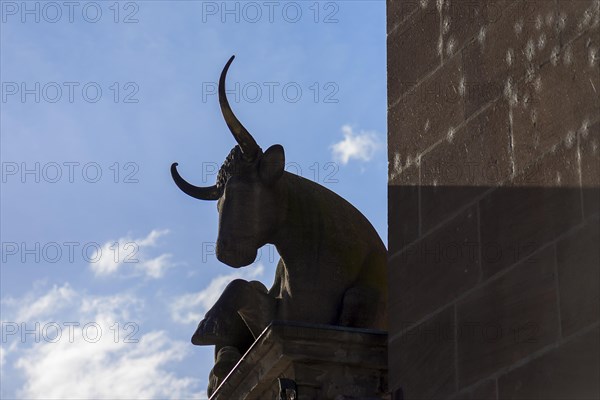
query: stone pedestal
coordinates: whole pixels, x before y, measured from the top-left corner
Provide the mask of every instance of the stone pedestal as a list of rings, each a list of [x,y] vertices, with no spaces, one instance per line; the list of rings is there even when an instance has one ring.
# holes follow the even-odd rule
[[[275,321],[267,327],[211,397],[211,400],[252,399],[318,400],[333,399],[337,400],[348,399],[387,399],[387,333],[381,331]]]

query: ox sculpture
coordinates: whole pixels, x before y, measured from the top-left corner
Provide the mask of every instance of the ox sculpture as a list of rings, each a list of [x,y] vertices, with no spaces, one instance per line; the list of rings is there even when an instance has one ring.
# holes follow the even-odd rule
[[[372,225],[355,207],[325,187],[284,170],[285,159],[283,146],[276,144],[263,151],[234,114],[226,98],[225,83],[227,72],[233,60],[232,55],[221,73],[218,92],[220,107],[227,125],[238,144],[231,151],[219,171],[216,184],[209,187],[197,187],[184,180],[177,171],[177,162],[171,165],[171,174],[176,184],[183,192],[196,199],[217,201],[219,224],[216,252],[217,259],[234,268],[247,266],[255,260],[259,248],[268,243],[273,244],[281,256],[272,287],[268,289],[260,282],[237,279],[231,282],[198,326],[191,343],[198,345],[215,345],[215,364],[209,380],[210,395],[263,330],[274,320],[292,321],[386,330],[387,316],[386,248]]]

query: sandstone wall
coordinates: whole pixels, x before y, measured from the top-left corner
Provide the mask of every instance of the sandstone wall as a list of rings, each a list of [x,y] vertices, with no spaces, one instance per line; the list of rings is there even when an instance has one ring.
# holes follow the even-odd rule
[[[389,338],[390,386],[407,399],[528,399],[599,398],[599,286],[600,66],[600,0],[387,0],[388,100],[390,334]]]

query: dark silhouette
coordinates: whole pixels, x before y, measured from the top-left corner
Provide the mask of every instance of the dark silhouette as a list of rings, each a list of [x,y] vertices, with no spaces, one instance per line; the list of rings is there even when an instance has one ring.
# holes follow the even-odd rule
[[[254,139],[232,112],[225,93],[225,80],[228,69],[233,60],[233,55],[223,69],[219,83],[219,100],[224,119],[237,142],[219,171],[216,184],[210,187],[197,187],[185,181],[178,173],[175,162],[171,167],[171,174],[178,187],[187,194],[200,200],[218,200],[219,232],[216,247],[217,259],[234,268],[247,266],[255,260],[258,249],[268,243],[274,244],[281,256],[273,285],[269,290],[258,281],[233,280],[226,288],[219,299],[202,320],[192,338],[192,343],[198,345],[215,345],[216,362],[210,378],[209,394],[213,391],[262,331],[274,320],[294,321],[365,328],[386,329],[387,284],[386,279],[387,251],[376,231],[365,217],[349,203],[331,191],[311,181],[284,171],[285,159],[283,146],[275,144],[263,152]]]

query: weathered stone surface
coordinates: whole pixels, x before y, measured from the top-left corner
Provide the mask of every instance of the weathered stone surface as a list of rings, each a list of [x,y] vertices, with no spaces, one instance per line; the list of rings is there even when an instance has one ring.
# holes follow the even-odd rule
[[[551,400],[580,399],[598,399],[600,395],[600,386],[599,343],[600,330],[596,328],[554,349],[499,378],[499,398],[504,399],[526,400],[540,399]]]
[[[439,37],[440,16],[433,3],[429,1],[425,8],[420,8],[412,18],[399,26],[387,37],[388,55],[387,63],[388,83],[388,101],[391,105],[402,95],[415,85],[428,71],[435,68],[435,64],[439,64],[439,57],[437,51],[437,45]]]
[[[454,1],[444,1],[441,9],[442,19],[441,30],[442,34],[444,58],[448,58],[457,51],[461,51],[465,45],[473,39],[485,44],[486,36],[489,27],[499,22],[502,17],[502,15],[515,0],[488,0],[484,1],[472,0],[452,0]]]
[[[598,215],[600,211],[600,120],[588,128],[580,129],[579,134],[579,142],[581,158],[581,171],[582,189],[584,205],[584,213],[586,217],[593,215]]]
[[[566,44],[582,34],[595,31],[597,35],[600,24],[600,3],[595,0],[557,0],[558,8],[558,21],[561,40],[562,44]]]
[[[422,229],[424,233],[446,219],[466,204],[472,202],[474,198],[490,189],[501,185],[510,175],[512,171],[511,165],[509,111],[508,104],[500,99],[455,133],[451,140],[441,143],[423,157],[421,165],[421,203]]]
[[[525,82],[533,79],[543,63],[550,59],[552,49],[559,45],[557,30],[554,25],[556,9],[554,2],[543,0],[536,1],[528,0],[520,0],[513,2],[500,2],[494,10],[494,17],[488,17],[491,23],[481,27],[484,33],[464,48],[464,60],[467,95],[466,116],[470,116],[488,102],[500,96],[504,96],[514,102],[520,101],[518,95],[523,89]]]
[[[402,22],[416,12],[421,8],[419,4],[418,0],[386,0],[386,7],[388,16],[387,21],[387,34],[401,26]]]
[[[278,378],[292,379],[297,387],[297,400],[346,398],[353,399],[381,399],[387,392],[387,333],[380,331],[274,321],[260,336],[212,396],[210,400],[251,399],[265,399],[278,398],[279,389]]]
[[[482,265],[484,277],[489,277],[524,258],[582,221],[581,196],[577,156],[577,145],[562,144],[515,178],[509,186],[499,188],[480,201],[480,209],[482,252]]]
[[[449,307],[417,326],[404,333],[399,337],[391,341],[389,345],[390,373],[390,388],[394,390],[401,389],[405,400],[414,399],[443,399],[455,392],[455,360],[454,355],[455,335],[454,307]]]
[[[388,187],[388,208],[389,230],[395,233],[388,238],[388,245],[390,254],[394,254],[402,249],[408,244],[417,239],[419,230],[419,217],[418,206],[419,186],[403,186],[393,185]]]
[[[600,317],[600,228],[598,219],[592,219],[582,228],[557,243],[556,250],[558,269],[562,334],[566,337],[591,324],[598,321]]]
[[[440,19],[431,14],[430,31],[424,31],[423,10],[411,12],[398,21],[396,10],[388,14],[388,24],[409,33],[410,41],[388,43],[389,62],[402,63],[410,80],[388,70],[388,137],[389,185],[400,186],[390,190],[389,223],[390,335],[390,387],[400,390],[406,377],[416,390],[404,393],[404,398],[543,399],[598,398],[597,382],[599,355],[597,345],[588,347],[585,357],[566,354],[586,351],[583,345],[577,350],[569,342],[596,325],[599,317],[598,276],[598,232],[600,202],[600,0],[422,0],[418,6],[435,8]],[[472,277],[471,264],[462,259],[435,266],[436,248],[425,244],[436,242],[448,248],[452,229],[461,226],[454,242],[460,242],[472,224],[454,217],[469,208],[479,217],[473,229],[481,274]],[[457,309],[457,359],[446,360],[447,343],[419,343],[406,336],[408,344],[401,342],[407,326],[431,327],[444,311]],[[497,161],[500,179],[470,174],[470,162]],[[442,389],[457,361],[458,392]],[[474,326],[461,327],[464,322],[479,323],[479,339],[472,339]],[[442,87],[457,88],[458,102],[443,91]],[[584,367],[560,368],[561,361],[569,365],[577,358]],[[466,266],[465,280],[460,280],[460,262]],[[403,57],[421,46],[419,57]],[[421,38],[409,28],[421,26]],[[503,337],[492,337],[499,325]],[[437,48],[422,45],[436,40]],[[440,352],[438,359],[428,349]],[[438,362],[444,371],[436,371]],[[499,379],[506,385],[499,389]]]
[[[458,349],[458,377],[459,387],[466,387],[490,375],[499,369],[507,366],[555,341],[558,337],[559,329],[555,277],[554,248],[550,246],[538,254],[526,259],[505,275],[480,287],[468,296],[457,305]]]
[[[452,400],[497,400],[497,383],[496,379],[490,379],[477,384],[474,387],[468,388],[458,393],[450,399]]]
[[[390,288],[390,292],[402,294],[389,303],[389,313],[391,317],[389,323],[390,330],[398,332],[408,324],[415,323],[427,315],[451,301],[476,284],[480,274],[477,220],[477,209],[473,207],[461,213],[446,225],[426,236],[391,258],[389,276],[393,284]]]
[[[393,254],[400,250],[410,243],[417,239],[419,232],[419,225],[420,221],[419,212],[419,165],[413,164],[407,168],[401,169],[400,165],[396,165],[390,164],[390,184],[388,188],[388,232],[393,232],[388,239],[388,254]]]
[[[435,75],[429,79],[423,81],[408,93],[395,105],[389,109],[388,120],[388,129],[389,133],[388,142],[389,150],[395,154],[399,154],[402,165],[406,165],[416,161],[420,154],[440,140],[447,137],[449,132],[451,132],[464,121],[463,97],[460,89],[462,70],[462,59],[460,54],[456,54],[452,59],[447,61]],[[415,65],[413,60],[410,65]]]
[[[592,59],[591,52],[600,46],[597,34],[595,38],[586,33],[574,42],[563,47],[551,60],[530,76],[522,87],[513,89],[516,99],[513,111],[513,126],[516,171],[521,171],[533,161],[549,151],[554,146],[564,140],[576,146],[578,130],[596,120],[600,117],[600,67],[597,59]]]

